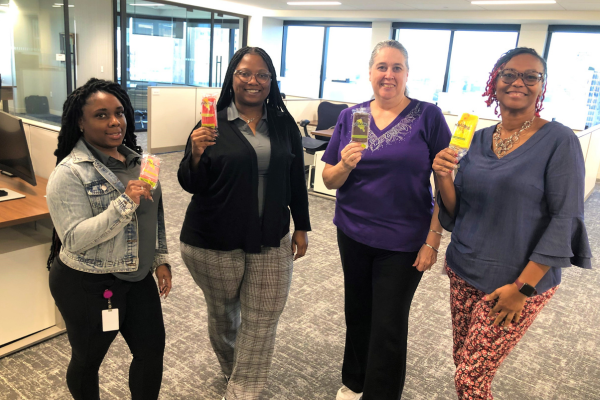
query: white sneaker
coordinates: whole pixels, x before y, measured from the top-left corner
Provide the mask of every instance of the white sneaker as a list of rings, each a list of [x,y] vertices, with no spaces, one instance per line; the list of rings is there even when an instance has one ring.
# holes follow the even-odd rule
[[[360,400],[362,396],[362,393],[356,393],[344,385],[338,390],[336,397],[336,400]]]

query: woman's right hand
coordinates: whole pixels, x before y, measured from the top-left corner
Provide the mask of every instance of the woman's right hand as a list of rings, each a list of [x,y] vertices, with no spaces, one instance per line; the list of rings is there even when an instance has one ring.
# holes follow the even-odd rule
[[[192,155],[195,159],[199,160],[202,155],[207,147],[216,144],[216,139],[217,135],[214,129],[205,127],[200,127],[192,132],[191,137],[192,151]]]
[[[355,169],[357,164],[361,159],[364,149],[361,143],[355,142],[350,142],[341,152],[341,162],[343,167],[348,171]]]
[[[452,177],[452,173],[456,168],[457,163],[458,165],[458,153],[454,150],[450,148],[446,148],[438,153],[433,161],[432,168],[435,173],[439,178],[443,178]]]
[[[125,190],[125,194],[131,198],[135,202],[138,206],[142,197],[153,201],[151,194],[151,186],[147,183],[143,181],[139,180],[130,180],[127,185]]]

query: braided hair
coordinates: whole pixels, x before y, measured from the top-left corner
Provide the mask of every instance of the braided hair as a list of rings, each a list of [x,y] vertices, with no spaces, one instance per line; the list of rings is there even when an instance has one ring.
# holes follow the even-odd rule
[[[546,60],[537,53],[535,49],[523,47],[519,47],[510,50],[503,54],[497,61],[493,69],[490,73],[489,78],[486,85],[486,89],[482,96],[487,98],[485,101],[489,108],[495,101],[496,105],[494,111],[495,115],[499,115],[498,109],[499,105],[496,95],[497,80],[500,73],[511,59],[518,55],[525,54],[529,54],[534,56],[542,63],[543,69],[543,90],[541,96],[537,97],[535,108],[535,114],[538,118],[543,108],[543,100],[544,102],[547,86],[547,65]]]
[[[138,146],[135,131],[134,109],[127,93],[118,83],[95,78],[91,78],[87,83],[73,91],[67,98],[63,106],[63,111],[61,119],[61,128],[58,137],[58,145],[54,153],[57,159],[57,165],[66,157],[70,154],[76,144],[83,135],[79,127],[79,123],[83,115],[83,108],[90,96],[98,92],[108,93],[116,97],[124,108],[124,113],[127,124],[123,144],[141,154],[143,149]],[[55,229],[53,232],[52,243],[49,257],[47,261],[47,267],[50,268],[62,245]]]
[[[233,83],[234,73],[238,65],[246,54],[250,54],[259,55],[264,61],[267,66],[268,70],[271,75],[270,91],[266,101],[267,106],[280,111],[289,116],[290,115],[282,99],[280,91],[277,82],[277,75],[272,61],[270,57],[262,48],[247,46],[238,50],[233,56],[229,63],[224,80],[220,96],[217,105],[217,112],[227,108],[234,99]]]

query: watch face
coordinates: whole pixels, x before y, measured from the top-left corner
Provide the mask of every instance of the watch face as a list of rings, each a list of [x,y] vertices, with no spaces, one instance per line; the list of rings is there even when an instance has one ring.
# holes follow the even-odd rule
[[[535,287],[532,286],[526,283],[524,283],[520,289],[519,291],[523,294],[527,296],[527,297],[531,297],[535,292],[536,291]]]

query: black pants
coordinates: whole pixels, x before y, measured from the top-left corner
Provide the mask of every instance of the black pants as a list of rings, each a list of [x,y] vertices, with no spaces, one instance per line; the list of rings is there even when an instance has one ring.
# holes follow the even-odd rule
[[[363,400],[397,400],[401,398],[405,380],[408,325],[409,312],[412,299],[423,273],[412,267],[418,252],[399,252],[377,249],[354,241],[338,229],[338,242],[344,274],[345,298],[345,313],[347,329],[342,375],[343,384],[355,392],[363,392]]]
[[[104,290],[110,288],[114,294],[111,299],[113,308],[119,308],[119,323],[120,331],[127,343],[133,355],[129,373],[129,384],[133,400],[157,400],[160,389],[163,367],[163,357],[165,345],[165,333],[160,300],[156,283],[150,273],[140,282],[129,282],[121,280],[110,274],[92,274],[70,269],[56,257],[50,272],[50,290],[66,324],[68,338],[72,348],[72,356],[67,372],[67,384],[71,393],[75,400],[99,400],[99,368],[108,350],[118,331],[103,332],[101,311],[107,309],[108,301],[102,297]]]

